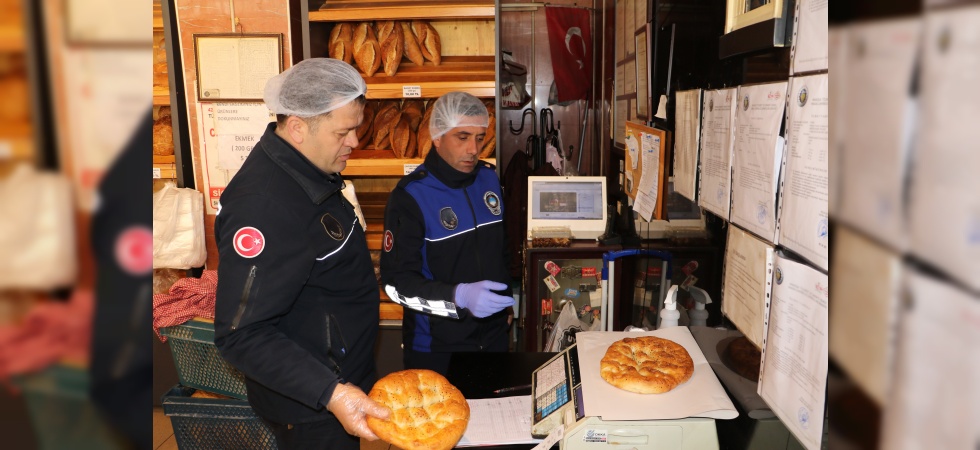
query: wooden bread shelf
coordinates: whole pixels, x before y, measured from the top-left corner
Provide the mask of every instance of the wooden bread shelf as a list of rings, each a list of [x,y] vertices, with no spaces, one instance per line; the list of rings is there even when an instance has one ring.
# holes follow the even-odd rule
[[[0,121],[0,161],[27,161],[33,159],[34,155],[33,129],[29,121],[16,121],[10,122],[4,121]]]
[[[401,159],[395,158],[394,153],[390,150],[354,150],[351,157],[347,162],[347,166],[342,173],[345,176],[404,176],[406,173],[406,165],[419,165],[424,162],[424,158],[409,158]],[[492,164],[496,164],[496,159],[492,157],[482,160]]]
[[[321,22],[344,21],[361,21],[382,18],[386,20],[425,19],[440,18],[493,18],[495,14],[494,0],[441,1],[437,0],[399,0],[377,1],[355,0],[331,0],[326,2],[318,10],[309,12],[309,20]]]
[[[153,178],[168,179],[176,179],[175,155],[162,156],[154,155],[153,158],[153,164],[154,174]],[[159,168],[159,177],[155,175]]]
[[[159,0],[153,0],[153,28],[159,30],[163,30],[164,28],[163,20],[162,15],[162,6]]]
[[[153,105],[162,106],[170,105],[170,94],[169,89],[167,85],[162,86],[154,84],[153,89]]]
[[[21,52],[25,49],[24,30],[19,19],[9,21],[4,17],[4,22],[0,24],[0,52]]]
[[[394,76],[389,76],[380,71],[373,76],[364,78],[368,88],[366,96],[369,99],[403,99],[403,88],[407,86],[416,86],[420,88],[422,98],[436,98],[450,91],[464,91],[479,97],[495,97],[495,65],[494,56],[445,56],[440,65],[436,66],[427,61],[421,68],[410,62],[403,62]]]

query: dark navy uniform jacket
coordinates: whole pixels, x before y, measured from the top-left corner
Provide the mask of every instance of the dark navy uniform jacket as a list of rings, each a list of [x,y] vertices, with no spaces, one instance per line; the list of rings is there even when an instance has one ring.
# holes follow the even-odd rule
[[[506,235],[503,223],[503,205],[499,180],[492,165],[482,162],[469,174],[455,170],[433,150],[429,152],[423,164],[401,180],[389,197],[385,214],[385,235],[381,258],[382,283],[393,286],[402,296],[453,302],[456,284],[489,280],[510,284],[507,262]],[[484,319],[475,318],[465,309],[460,309],[459,319],[435,316],[404,308],[403,335],[405,348],[423,352],[477,351],[492,348],[506,349],[507,309]],[[509,297],[510,292],[499,292]]]
[[[335,417],[323,408],[340,379],[352,382],[368,392],[377,378],[373,354],[379,319],[379,292],[363,230],[351,205],[342,196],[343,179],[337,174],[325,174],[274,132],[276,124],[272,123],[221,196],[221,205],[215,223],[215,234],[220,254],[215,324],[217,345],[222,356],[245,375],[249,402],[257,414],[280,424],[311,422]]]

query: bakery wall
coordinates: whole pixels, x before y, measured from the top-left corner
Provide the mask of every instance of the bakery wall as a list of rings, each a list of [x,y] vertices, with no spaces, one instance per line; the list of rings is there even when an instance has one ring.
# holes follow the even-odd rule
[[[205,194],[204,202],[208,202],[209,198],[205,189],[202,160],[203,131],[200,121],[199,113],[200,103],[197,97],[197,81],[194,39],[194,34],[241,33],[282,33],[284,43],[290,43],[289,14],[288,2],[271,0],[229,2],[224,0],[175,0],[178,26],[178,35],[183,64],[184,90],[186,97],[188,122],[185,128],[190,135],[191,153],[194,169],[194,182],[197,189]],[[208,253],[206,269],[216,269],[218,264],[218,255],[214,232],[214,214],[205,214],[205,234]],[[283,49],[283,67],[287,68],[291,65],[292,57],[289,46],[284,44]]]

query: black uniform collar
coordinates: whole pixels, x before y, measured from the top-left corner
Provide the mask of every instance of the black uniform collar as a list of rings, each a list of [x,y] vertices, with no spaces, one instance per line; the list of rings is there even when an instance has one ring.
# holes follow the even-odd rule
[[[344,184],[341,174],[328,174],[317,167],[290,144],[275,133],[276,123],[270,123],[267,128],[262,138],[264,145],[262,147],[268,156],[297,182],[307,194],[313,203],[320,204],[332,195],[343,188]]]
[[[442,158],[438,154],[434,147],[429,152],[425,159],[424,164],[427,169],[431,173],[440,181],[450,188],[460,188],[472,185],[476,178],[477,172],[480,168],[479,162],[472,172],[466,173],[456,170],[451,166]]]

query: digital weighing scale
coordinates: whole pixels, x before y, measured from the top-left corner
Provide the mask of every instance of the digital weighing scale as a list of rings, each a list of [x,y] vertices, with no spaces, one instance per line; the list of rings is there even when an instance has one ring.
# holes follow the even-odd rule
[[[616,445],[615,449],[632,450],[675,449],[692,450],[715,450],[719,448],[714,418],[692,418],[661,420],[604,421],[599,417],[586,416],[583,401],[582,386],[577,343],[550,359],[532,373],[532,436],[543,439],[559,425],[564,424],[564,437],[559,441],[561,450],[587,450],[610,449],[609,445]]]

